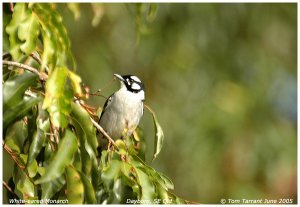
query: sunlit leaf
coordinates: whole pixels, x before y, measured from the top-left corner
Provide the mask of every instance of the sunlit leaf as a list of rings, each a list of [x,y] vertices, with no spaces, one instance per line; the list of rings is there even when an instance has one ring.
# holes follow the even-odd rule
[[[76,170],[76,169],[71,166],[67,166],[66,169],[66,174],[67,186],[66,193],[69,205],[70,204],[82,204],[84,200],[84,186],[81,179],[80,175]]]
[[[52,36],[51,32],[45,29],[46,30],[42,31],[43,38],[44,48],[42,56],[42,63],[41,68],[43,71],[45,67],[46,68],[47,64],[49,66],[50,70],[49,72],[51,72],[51,68],[52,69],[56,66],[57,58],[55,55],[56,49],[57,46],[56,46],[55,42],[52,41],[51,36]]]
[[[21,41],[24,42],[20,47],[23,52],[28,55],[32,53],[35,49],[37,44],[37,39],[40,32],[40,26],[38,20],[38,19],[35,14],[32,13],[31,10],[28,9],[26,12],[26,16],[22,22],[19,26],[18,32],[18,36]]]
[[[116,145],[118,148],[118,152],[122,155],[126,155],[127,153],[127,148],[123,140],[119,139],[115,141]]]
[[[159,184],[155,184],[155,188],[157,193],[157,195],[161,200],[160,204],[170,204],[171,200],[170,202],[167,190],[160,185]]]
[[[67,166],[71,163],[74,155],[78,147],[77,139],[75,135],[69,130],[67,129],[65,132],[63,137],[59,144],[58,149],[58,150],[55,154],[49,165],[46,169],[46,173],[34,183],[38,184],[48,182],[60,176],[64,171],[66,167]]]
[[[150,178],[142,169],[138,167],[139,168],[135,168],[136,171],[138,176],[138,183],[140,184],[142,192],[141,200],[150,200],[148,201],[152,202],[156,195],[155,191],[155,187],[153,182]]]
[[[54,70],[48,79],[46,83],[46,92],[44,101],[43,106],[43,108],[48,110],[50,114],[51,120],[54,126],[63,128],[67,126],[68,122],[68,120],[67,119],[71,111],[71,103],[73,96],[73,92],[67,85],[67,79],[68,69],[64,67],[59,67]]]
[[[26,162],[26,169],[30,178],[32,178],[37,174],[38,170],[38,166],[36,161],[35,160],[30,163],[32,164],[28,164],[27,159],[28,161],[28,155],[26,154],[20,154],[20,157],[25,164]]]
[[[164,139],[164,134],[162,128],[159,123],[157,119],[156,115],[153,110],[148,110],[151,112],[155,128],[155,132],[154,145],[154,153],[152,161],[153,160],[154,160],[160,152],[162,148]]]
[[[21,25],[23,20],[25,19],[27,14],[26,12],[27,8],[27,4],[25,3],[19,3],[14,6],[14,10],[11,21],[10,22],[7,26],[6,28],[6,32],[7,32],[9,36],[10,48],[10,53],[12,56],[14,60],[20,60],[18,59],[22,56],[22,52],[20,48],[22,44],[22,42],[18,37],[18,31],[19,25]]]
[[[39,18],[39,22],[41,26],[42,37],[44,45],[44,51],[42,57],[42,62],[43,62],[42,66],[49,65],[50,69],[54,69],[57,65],[60,66],[66,66],[68,58],[71,62],[74,68],[75,66],[74,59],[70,52],[70,40],[67,34],[67,30],[62,22],[62,17],[49,3],[45,3],[41,4],[37,3],[32,5],[32,10]]]
[[[160,177],[164,182],[164,187],[165,185],[167,189],[169,189],[173,190],[174,189],[174,185],[170,178],[169,178],[165,175],[161,174],[163,173],[158,173]]]
[[[71,84],[76,95],[80,96],[84,95],[82,93],[81,85],[80,87],[81,80],[80,76],[79,76],[73,72],[69,70],[68,71],[68,76],[71,82]]]

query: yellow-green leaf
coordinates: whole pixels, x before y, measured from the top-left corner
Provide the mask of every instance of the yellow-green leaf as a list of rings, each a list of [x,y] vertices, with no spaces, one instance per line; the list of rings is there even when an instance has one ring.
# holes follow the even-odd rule
[[[10,53],[12,56],[14,60],[19,60],[22,55],[22,50],[21,52],[20,46],[22,45],[22,41],[18,38],[18,29],[22,22],[26,17],[27,13],[26,14],[27,8],[27,4],[25,3],[18,3],[14,6],[14,10],[11,21],[10,22],[7,26],[6,29],[7,34],[9,35],[10,49]]]
[[[154,124],[155,130],[154,147],[154,153],[152,161],[153,160],[154,160],[160,152],[162,148],[164,139],[164,134],[162,128],[159,123],[157,118],[156,115],[153,110],[151,110],[148,106],[149,111],[151,112]]]
[[[26,14],[27,14],[25,18],[19,26],[18,32],[18,36],[21,41],[24,42],[20,47],[20,48],[24,53],[28,55],[32,53],[35,49],[37,44],[37,39],[40,32],[40,26],[38,20],[38,19],[35,14],[33,14],[31,10],[27,9]]]
[[[81,85],[80,87],[81,80],[80,76],[79,76],[73,72],[69,70],[68,71],[68,75],[71,82],[71,84],[76,95],[80,96],[84,95],[82,93]]]
[[[67,186],[66,193],[69,205],[70,204],[83,204],[84,198],[84,186],[81,179],[80,175],[73,166],[68,166],[66,169]]]
[[[68,120],[67,119],[71,111],[71,104],[73,96],[73,92],[71,88],[67,86],[67,79],[68,69],[65,67],[57,67],[52,73],[48,79],[46,83],[46,92],[44,101],[43,106],[44,109],[48,108],[47,109],[50,115],[51,120],[54,126],[63,128],[67,126],[68,122]]]

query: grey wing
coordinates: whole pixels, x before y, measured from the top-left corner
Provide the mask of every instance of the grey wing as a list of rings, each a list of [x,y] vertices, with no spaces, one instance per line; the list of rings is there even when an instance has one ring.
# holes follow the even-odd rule
[[[103,115],[104,114],[107,107],[111,102],[112,100],[112,96],[115,94],[112,94],[106,101],[103,107],[103,109],[100,116],[98,124],[99,122],[100,124],[100,121]]]

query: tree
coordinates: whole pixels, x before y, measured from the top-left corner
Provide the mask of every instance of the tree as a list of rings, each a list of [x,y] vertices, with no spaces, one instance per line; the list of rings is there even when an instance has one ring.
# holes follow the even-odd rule
[[[188,202],[174,195],[171,191],[174,187],[172,182],[169,178],[155,170],[145,163],[144,141],[139,129],[132,137],[128,137],[123,140],[112,141],[113,149],[96,150],[99,146],[96,135],[96,129],[106,134],[95,120],[97,116],[92,107],[85,104],[84,100],[89,99],[88,92],[82,89],[81,79],[75,72],[75,61],[70,49],[71,43],[61,17],[56,8],[57,4],[41,3],[17,3],[3,5],[10,8],[8,24],[4,26],[10,42],[3,42],[9,46],[9,50],[3,54],[3,148],[11,157],[14,161],[14,172],[9,182],[4,184],[10,203],[74,203],[79,204],[86,203],[90,204],[97,203],[185,203]],[[156,132],[154,159],[162,149],[163,133],[154,113],[150,108]],[[68,4],[69,8],[76,14],[78,4]],[[149,19],[153,18],[153,8],[149,14]],[[137,8],[145,8],[142,4],[137,4]],[[106,139],[111,139],[108,135],[104,135]]]

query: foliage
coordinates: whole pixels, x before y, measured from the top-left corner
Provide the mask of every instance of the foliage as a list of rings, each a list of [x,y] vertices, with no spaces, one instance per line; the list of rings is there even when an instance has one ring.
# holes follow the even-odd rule
[[[144,154],[144,140],[140,133],[136,132],[134,137],[128,137],[123,140],[117,140],[114,149],[103,150],[99,153],[97,149],[99,145],[96,135],[96,131],[91,119],[92,115],[86,109],[86,105],[82,104],[84,95],[80,84],[82,79],[70,69],[70,62],[74,70],[75,62],[70,50],[71,42],[55,4],[43,3],[16,3],[13,7],[11,18],[5,29],[9,38],[9,53],[12,59],[6,62],[3,67],[3,119],[4,141],[3,148],[15,162],[14,172],[7,186],[9,199],[22,199],[29,203],[38,200],[47,203],[67,199],[68,203],[80,204],[85,203],[126,203],[130,202],[141,203],[186,203],[170,191],[174,188],[172,181],[164,175],[156,171],[145,163]],[[162,129],[155,114],[151,110],[155,128],[155,148],[154,159],[162,149],[163,136]],[[46,78],[42,79],[37,75],[28,71],[21,65],[17,68],[11,65],[12,62],[22,63],[35,69]],[[68,6],[78,18],[78,5]],[[154,14],[152,10],[148,17],[153,19]],[[5,55],[5,59],[11,58]]]

